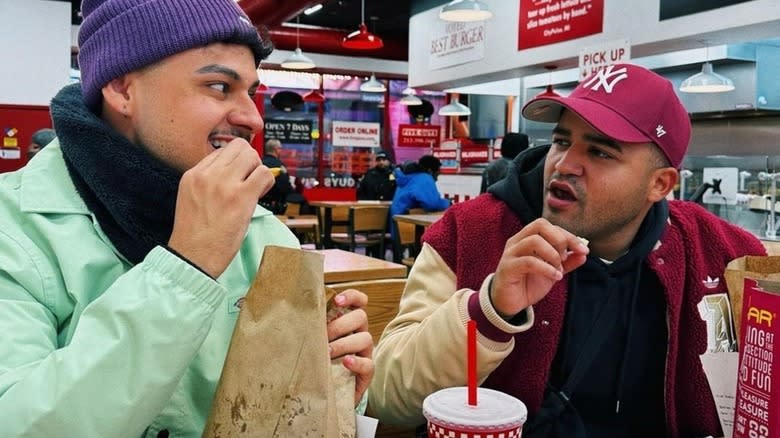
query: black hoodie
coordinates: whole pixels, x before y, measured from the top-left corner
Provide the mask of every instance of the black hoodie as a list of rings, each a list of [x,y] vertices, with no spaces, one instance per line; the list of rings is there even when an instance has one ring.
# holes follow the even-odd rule
[[[564,383],[597,316],[602,312],[612,318],[608,324],[615,328],[608,332],[599,352],[571,396],[571,401],[579,414],[589,437],[599,438],[620,437],[660,437],[665,435],[664,402],[663,397],[667,334],[665,302],[662,289],[656,276],[643,262],[663,233],[668,216],[668,207],[665,200],[657,203],[649,211],[627,253],[611,263],[590,255],[585,264],[571,274],[565,321],[549,383],[554,388],[560,388]],[[490,187],[488,191],[503,201],[527,224],[540,217],[542,212],[544,159],[549,147],[535,147],[527,150],[515,158],[506,179]],[[611,292],[617,293],[616,298],[606,309],[607,298]]]

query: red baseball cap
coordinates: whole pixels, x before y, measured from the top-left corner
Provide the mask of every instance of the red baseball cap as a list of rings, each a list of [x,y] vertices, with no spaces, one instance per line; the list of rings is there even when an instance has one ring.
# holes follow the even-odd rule
[[[624,143],[655,143],[668,159],[673,167],[679,168],[686,153],[691,135],[691,125],[688,113],[680,101],[671,82],[659,75],[640,66],[629,64],[615,64],[602,69],[583,80],[568,97],[554,97],[546,96],[534,98],[523,107],[522,114],[527,119],[542,122],[554,123],[558,121],[564,108],[572,111],[606,136]]]

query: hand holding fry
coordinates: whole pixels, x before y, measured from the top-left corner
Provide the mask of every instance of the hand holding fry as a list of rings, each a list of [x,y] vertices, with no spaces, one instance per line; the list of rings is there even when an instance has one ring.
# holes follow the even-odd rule
[[[542,218],[532,222],[507,241],[491,286],[491,300],[497,312],[504,317],[511,317],[544,298],[556,282],[563,278],[563,275],[577,268],[585,262],[589,249],[578,237]]]

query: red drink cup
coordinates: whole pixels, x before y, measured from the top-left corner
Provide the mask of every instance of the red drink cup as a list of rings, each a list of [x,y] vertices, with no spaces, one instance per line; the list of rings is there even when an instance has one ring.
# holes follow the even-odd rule
[[[428,438],[520,438],[522,431],[522,427],[527,417],[527,409],[523,403],[516,398],[498,391],[485,388],[477,388],[478,394],[478,404],[473,406],[468,404],[468,387],[454,387],[440,390],[426,397],[423,403],[423,413],[428,422]]]

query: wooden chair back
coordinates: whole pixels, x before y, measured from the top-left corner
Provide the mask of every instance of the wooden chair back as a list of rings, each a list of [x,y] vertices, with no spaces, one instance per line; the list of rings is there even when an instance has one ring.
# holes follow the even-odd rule
[[[332,225],[331,233],[345,233],[347,230],[346,222],[348,221],[349,207],[346,206],[342,207],[335,207],[331,208],[331,213],[332,223],[342,223],[339,225]],[[320,229],[324,231],[324,207],[318,207],[317,210],[318,219],[320,224]]]
[[[317,248],[321,247],[321,226],[322,220],[317,215],[301,214],[301,204],[294,202],[288,202],[284,215],[277,215],[283,218],[313,218],[317,219],[317,224],[313,231],[295,232],[301,244],[313,244]]]
[[[382,279],[330,284],[325,286],[339,293],[347,289],[356,289],[365,293],[368,297],[368,304],[365,309],[368,317],[369,331],[374,339],[374,343],[377,343],[387,324],[397,315],[399,308],[399,302],[406,284],[406,279],[402,278],[397,278],[393,279]]]
[[[415,227],[413,224],[400,222],[396,222],[398,233],[399,243],[402,247],[415,244]],[[407,214],[424,214],[425,210],[422,208],[411,208]]]
[[[284,215],[290,217],[296,217],[300,216],[301,205],[300,203],[292,202],[288,202],[287,205]]]
[[[349,207],[347,233],[331,233],[331,239],[338,245],[346,246],[349,250],[354,252],[357,247],[379,247],[379,254],[384,254],[384,246],[385,236],[389,211],[389,206],[383,205],[357,205]]]
[[[419,250],[416,246],[416,228],[414,224],[403,222],[394,221],[397,231],[395,238],[393,256],[395,262],[404,264],[410,267],[413,265],[416,254]],[[426,214],[424,208],[411,208],[407,214]],[[409,257],[404,257],[404,253],[408,250]]]

